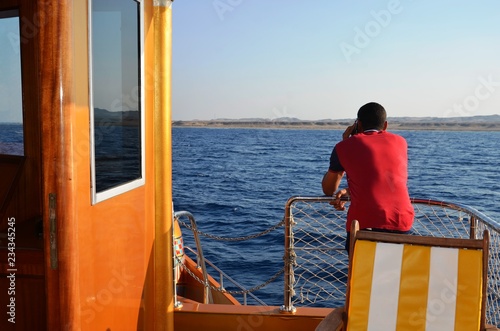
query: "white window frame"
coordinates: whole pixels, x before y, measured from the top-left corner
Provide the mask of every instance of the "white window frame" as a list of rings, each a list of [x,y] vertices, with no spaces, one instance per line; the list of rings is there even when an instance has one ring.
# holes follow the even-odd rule
[[[144,50],[145,46],[144,29],[144,0],[129,0],[139,3],[140,7],[139,23],[140,57],[139,61],[140,65],[140,89],[141,93],[140,102],[141,156],[141,177],[131,181],[100,192],[96,191],[95,147],[94,109],[93,90],[93,77],[92,73],[93,67],[92,44],[92,1],[88,0],[88,24],[89,70],[89,99],[90,121],[90,146],[91,188],[92,205],[114,197],[142,186],[145,184],[145,97]]]

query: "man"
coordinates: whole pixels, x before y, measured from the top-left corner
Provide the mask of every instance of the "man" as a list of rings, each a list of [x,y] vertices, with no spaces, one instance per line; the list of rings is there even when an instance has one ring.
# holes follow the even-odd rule
[[[323,194],[336,197],[332,203],[337,210],[344,210],[345,201],[341,201],[341,197],[350,197],[351,202],[347,215],[346,228],[347,232],[346,249],[349,250],[349,232],[352,220],[358,220],[361,229],[387,232],[408,233],[412,227],[414,215],[414,211],[410,201],[407,186],[407,143],[403,137],[386,131],[387,127],[387,117],[385,109],[378,103],[371,102],[361,107],[358,112],[356,122],[347,128],[343,134],[343,140],[334,147],[330,160],[330,166],[322,181]],[[348,188],[337,191],[345,171],[347,175]]]

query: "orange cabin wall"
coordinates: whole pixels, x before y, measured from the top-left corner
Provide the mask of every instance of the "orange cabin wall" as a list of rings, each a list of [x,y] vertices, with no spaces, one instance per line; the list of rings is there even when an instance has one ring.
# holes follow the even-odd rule
[[[88,22],[88,0],[3,0],[1,8],[20,8],[20,16],[37,25],[23,49],[23,83],[25,126],[29,128],[26,140],[32,143],[26,149],[30,171],[20,177],[16,191],[10,195],[12,203],[3,212],[19,219],[19,226],[26,219],[43,217],[43,237],[37,245],[39,251],[19,251],[18,296],[19,329],[74,330],[173,330],[172,242],[171,177],[170,70],[167,64],[163,73],[158,73],[157,67],[159,31],[165,34],[166,50],[170,51],[171,12],[168,8],[166,18],[159,26],[152,0],[145,1],[144,31],[145,35],[145,127],[146,136],[145,185],[94,205],[91,203]],[[51,241],[56,238],[57,267],[53,266]],[[49,195],[55,195],[56,206],[52,211],[49,207]],[[56,227],[55,236],[50,235],[51,219],[55,220]],[[23,244],[27,237],[19,235],[16,244]],[[154,29],[165,24],[169,29]],[[157,166],[160,157],[162,167]]]
[[[62,41],[62,47],[68,47],[67,79],[59,82],[63,85],[69,82],[69,86],[63,86],[63,114],[62,127],[55,130],[51,139],[55,139],[58,129],[64,144],[55,152],[57,161],[62,172],[57,173],[57,167],[52,170],[46,168],[45,176],[59,176],[56,180],[46,184],[44,192],[56,192],[58,207],[58,245],[59,269],[52,272],[48,286],[49,300],[49,328],[72,330],[173,330],[173,312],[167,313],[168,302],[158,302],[157,295],[154,290],[155,279],[164,274],[164,279],[172,279],[169,270],[155,270],[155,240],[166,235],[167,243],[171,245],[171,234],[155,234],[155,208],[154,137],[153,133],[154,105],[154,32],[152,1],[147,1],[145,8],[145,69],[146,171],[145,185],[96,204],[91,205],[89,114],[88,32],[87,1],[75,1],[62,9],[71,14],[71,22],[54,23],[53,28],[68,26],[69,32],[65,35],[70,39]],[[163,314],[167,316],[167,323],[160,326],[155,317],[155,310],[163,306]],[[55,101],[49,92],[42,97],[42,104],[53,106]],[[171,282],[160,285],[167,288],[167,300],[172,300]],[[57,124],[57,119],[47,119],[48,126]],[[50,317],[56,308],[61,310],[58,317]],[[171,228],[171,216],[167,215],[165,220]],[[171,258],[165,257],[167,264],[171,267]],[[46,10],[53,9],[53,5],[47,5]],[[171,195],[164,200],[168,205]],[[171,154],[164,157],[170,160]],[[47,271],[50,265],[47,261]]]

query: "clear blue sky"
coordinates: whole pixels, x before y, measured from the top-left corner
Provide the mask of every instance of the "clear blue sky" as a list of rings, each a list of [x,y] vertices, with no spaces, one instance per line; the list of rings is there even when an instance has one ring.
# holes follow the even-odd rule
[[[500,108],[500,0],[467,1],[395,0],[368,1],[326,0],[300,1],[288,0],[176,0],[173,5],[173,120],[227,118],[263,118],[296,117],[301,119],[354,118],[361,104],[376,100],[385,106],[390,116],[433,116],[442,117],[499,114]],[[1,19],[0,31],[0,93],[0,122],[21,120],[21,104],[19,70],[19,42],[15,19]]]
[[[473,1],[435,1],[425,0],[377,1],[317,0],[311,1],[255,0],[178,0],[173,3],[173,119],[180,120],[224,118],[276,118],[286,116],[312,120],[330,118],[353,118],[361,105],[370,101],[377,101],[384,105],[390,116],[433,116],[440,117],[500,114],[500,0]]]

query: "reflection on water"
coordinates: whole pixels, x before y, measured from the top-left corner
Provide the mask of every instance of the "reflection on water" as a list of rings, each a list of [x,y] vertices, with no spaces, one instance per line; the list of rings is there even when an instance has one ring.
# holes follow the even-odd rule
[[[140,128],[136,126],[122,126],[116,125],[108,128],[106,134],[100,135],[99,140],[96,135],[95,161],[96,177],[96,191],[100,192],[137,179],[141,177],[141,161],[140,138]]]

